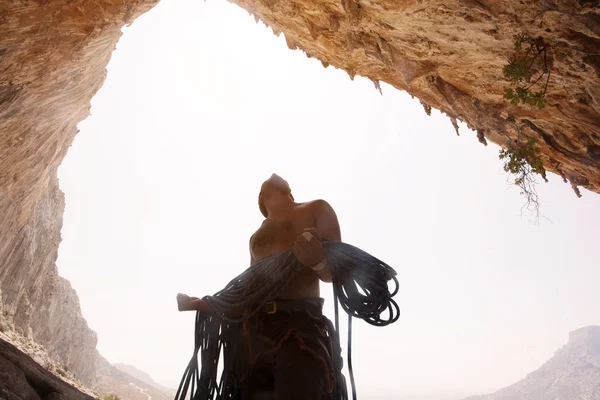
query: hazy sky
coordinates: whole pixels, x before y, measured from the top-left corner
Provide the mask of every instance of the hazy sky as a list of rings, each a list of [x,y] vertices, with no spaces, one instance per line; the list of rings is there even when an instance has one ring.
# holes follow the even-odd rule
[[[297,201],[325,198],[338,213],[343,239],[386,261],[397,270],[402,290],[397,298],[403,314],[397,324],[379,329],[358,320],[354,326],[353,360],[359,395],[362,399],[453,398],[490,391],[511,384],[542,364],[567,340],[568,331],[600,322],[598,239],[600,235],[600,196],[584,190],[581,200],[556,176],[538,187],[544,216],[537,227],[519,213],[524,200],[516,187],[509,186],[494,144],[484,148],[464,125],[458,138],[448,118],[435,111],[428,117],[417,100],[384,84],[382,97],[369,79],[355,79],[287,47],[285,41],[237,7],[224,1],[165,0],[126,30],[109,64],[107,81],[92,102],[92,116],[80,124],[81,130],[58,173],[66,199],[63,234],[58,263],[61,274],[70,280],[79,293],[84,317],[99,336],[99,351],[112,362],[133,363],[161,383],[175,388],[192,353],[193,313],[177,313],[175,295],[179,292],[200,296],[214,293],[249,265],[248,238],[263,220],[256,203],[260,184],[274,171],[288,180]],[[321,291],[329,301],[331,287],[324,284]],[[333,304],[326,302],[330,317]]]

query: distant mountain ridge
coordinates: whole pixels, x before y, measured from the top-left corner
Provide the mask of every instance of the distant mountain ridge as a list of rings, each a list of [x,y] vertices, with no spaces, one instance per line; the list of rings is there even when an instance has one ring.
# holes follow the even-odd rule
[[[172,400],[175,393],[170,389],[162,387],[154,381],[145,373],[132,366],[121,364],[118,365],[128,370],[128,373],[115,366],[109,364],[98,370],[95,385],[95,389],[101,393],[112,393],[116,394],[124,400]]]
[[[473,396],[463,400],[600,400],[600,326],[589,326],[570,332],[568,343],[556,352],[553,357],[546,362],[537,370],[529,374],[522,380],[512,385],[491,394],[479,396]]]
[[[125,373],[143,382],[148,385],[153,387],[160,391],[173,396],[174,397],[176,393],[176,390],[161,385],[154,381],[147,373],[142,371],[138,369],[132,365],[121,363],[117,363],[112,366],[120,371]]]

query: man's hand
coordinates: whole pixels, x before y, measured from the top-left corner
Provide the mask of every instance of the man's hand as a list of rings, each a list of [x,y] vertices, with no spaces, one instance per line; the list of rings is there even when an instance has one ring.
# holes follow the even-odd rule
[[[186,311],[190,310],[191,297],[187,295],[178,292],[177,296],[177,300],[178,310],[181,311]]]
[[[211,312],[212,310],[209,304],[202,300],[196,297],[191,297],[180,292],[177,296],[178,311],[190,311],[194,310],[204,312]]]
[[[300,235],[296,240],[292,250],[298,260],[304,265],[313,268],[325,259],[325,252],[322,246],[322,239],[316,228],[307,228],[303,231],[310,233],[313,237],[309,240],[304,234]]]

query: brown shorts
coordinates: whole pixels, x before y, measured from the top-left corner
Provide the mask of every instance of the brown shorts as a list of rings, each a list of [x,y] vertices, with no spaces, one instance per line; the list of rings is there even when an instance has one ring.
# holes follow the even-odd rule
[[[325,400],[334,399],[336,384],[341,374],[341,358],[333,343],[333,331],[331,323],[322,313],[323,300],[319,298],[299,301],[279,301],[268,303],[264,310],[244,323],[241,341],[237,354],[237,368],[242,400],[257,400],[266,395],[275,400]]]

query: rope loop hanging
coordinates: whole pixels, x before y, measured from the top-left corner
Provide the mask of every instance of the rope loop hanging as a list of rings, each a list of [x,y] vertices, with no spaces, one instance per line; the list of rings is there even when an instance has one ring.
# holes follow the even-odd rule
[[[190,399],[195,400],[228,400],[238,398],[239,389],[237,380],[233,373],[236,349],[243,322],[261,311],[265,304],[277,296],[284,288],[304,267],[295,257],[291,250],[259,259],[245,271],[233,279],[221,290],[211,296],[202,298],[215,312],[196,312],[194,352],[181,381],[175,399],[180,400]],[[359,318],[374,326],[385,326],[397,321],[400,315],[400,308],[393,298],[400,291],[396,271],[384,262],[356,247],[346,243],[324,239],[322,243],[332,275],[335,316],[334,346],[339,349],[339,322],[338,303],[348,315],[348,366],[352,388],[353,399],[357,400],[351,358],[351,334],[352,318]],[[243,317],[236,318],[230,316],[235,310],[247,309]],[[347,393],[342,389],[335,400],[347,400]],[[223,372],[218,380],[218,365],[222,354]],[[394,287],[389,291],[390,280]]]

